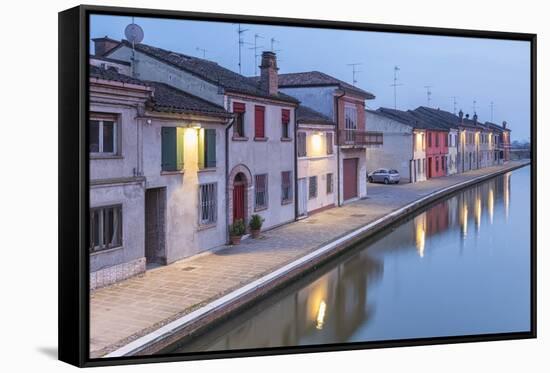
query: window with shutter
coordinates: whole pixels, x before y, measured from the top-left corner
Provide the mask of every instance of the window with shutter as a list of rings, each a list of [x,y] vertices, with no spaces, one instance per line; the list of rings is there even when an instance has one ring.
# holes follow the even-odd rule
[[[256,105],[255,108],[255,138],[257,138],[261,139],[265,138],[265,107],[263,106]]]
[[[281,173],[282,179],[282,203],[287,203],[291,201],[292,199],[292,191],[291,172],[289,171],[285,171]]]
[[[282,138],[286,138],[284,139],[290,138],[289,128],[290,118],[290,110],[286,109],[282,109]]]
[[[327,182],[326,189],[326,193],[329,194],[333,193],[333,175],[332,173],[328,173],[327,175],[326,182]]]
[[[327,132],[326,137],[326,154],[328,155],[333,154],[333,133],[331,132]]]
[[[199,169],[208,168],[212,168],[216,167],[216,129],[205,129],[204,131],[200,131],[199,135],[198,152],[199,152],[198,157]]]
[[[257,210],[264,209],[268,207],[268,199],[267,178],[267,174],[255,175],[255,209]]]
[[[234,130],[233,135],[235,137],[245,137],[245,105],[244,103],[234,102],[233,105],[233,111],[236,115],[234,126]]]
[[[161,132],[161,153],[162,151],[161,167],[162,171],[178,171],[183,169],[184,153],[183,155],[184,147],[184,129],[175,127],[162,127]]]

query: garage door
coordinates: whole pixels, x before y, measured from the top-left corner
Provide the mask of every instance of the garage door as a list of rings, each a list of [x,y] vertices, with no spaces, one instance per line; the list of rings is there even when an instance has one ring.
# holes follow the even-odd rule
[[[344,200],[348,200],[354,198],[358,196],[358,186],[357,178],[358,158],[353,158],[349,159],[343,159],[343,171],[344,180],[343,178],[344,190]]]

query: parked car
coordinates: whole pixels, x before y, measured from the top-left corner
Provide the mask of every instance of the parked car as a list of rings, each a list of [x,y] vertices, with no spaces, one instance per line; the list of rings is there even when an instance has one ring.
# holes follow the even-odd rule
[[[395,183],[395,184],[399,183],[400,179],[400,175],[398,171],[394,169],[386,169],[382,168],[374,171],[368,174],[368,181],[372,183],[375,182],[382,182],[386,184]]]

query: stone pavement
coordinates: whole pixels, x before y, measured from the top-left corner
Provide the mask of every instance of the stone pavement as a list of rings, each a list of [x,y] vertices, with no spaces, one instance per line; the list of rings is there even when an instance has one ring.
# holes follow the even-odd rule
[[[491,167],[413,184],[384,185],[380,184],[368,184],[368,198],[315,214],[307,218],[263,233],[261,239],[246,239],[238,246],[225,246],[215,251],[202,254],[150,270],[144,274],[92,292],[90,302],[90,357],[99,357],[184,315],[324,245],[401,207],[437,190],[487,174],[517,166],[520,162],[510,162],[506,165]]]

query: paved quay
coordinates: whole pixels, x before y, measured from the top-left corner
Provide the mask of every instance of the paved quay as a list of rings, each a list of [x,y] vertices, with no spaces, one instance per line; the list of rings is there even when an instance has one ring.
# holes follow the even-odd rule
[[[414,184],[385,185],[381,184],[368,184],[368,198],[315,214],[307,218],[263,233],[261,239],[246,239],[238,246],[224,246],[214,251],[199,255],[148,271],[144,274],[92,292],[90,302],[90,357],[100,357],[189,313],[281,267],[354,230],[372,222],[408,204],[439,190],[483,176],[520,166],[522,162],[510,162],[505,165],[491,167]]]

